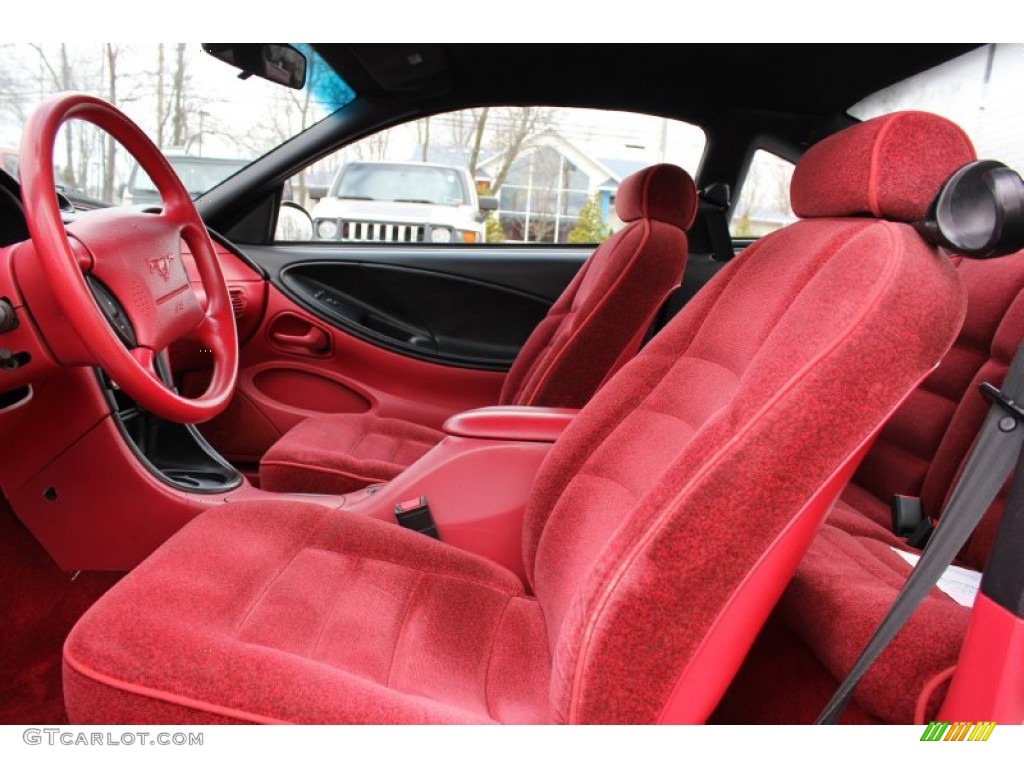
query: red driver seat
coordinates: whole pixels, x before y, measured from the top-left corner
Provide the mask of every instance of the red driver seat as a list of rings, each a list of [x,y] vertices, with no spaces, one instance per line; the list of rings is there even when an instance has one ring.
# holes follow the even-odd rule
[[[527,340],[506,377],[498,405],[582,407],[605,380],[636,353],[643,335],[667,295],[681,280],[687,256],[686,230],[692,225],[696,210],[696,188],[688,173],[677,166],[661,164],[633,174],[620,183],[615,203],[617,216],[628,225],[599,246]],[[268,449],[260,464],[260,486],[271,491],[343,493],[393,478],[443,439],[445,433],[421,424],[369,414],[334,414],[312,417],[295,426]]]
[[[809,149],[793,177],[793,207],[805,220],[764,238],[727,266],[640,354],[603,387],[552,448],[535,481],[522,535],[527,586],[499,565],[395,525],[305,503],[231,503],[203,513],[100,599],[75,627],[65,646],[65,698],[71,722],[605,722],[701,722],[710,714],[835,498],[880,426],[950,347],[964,316],[964,295],[957,271],[905,222],[920,219],[942,180],[974,156],[965,134],[946,120],[921,113],[899,113],[855,126]]]

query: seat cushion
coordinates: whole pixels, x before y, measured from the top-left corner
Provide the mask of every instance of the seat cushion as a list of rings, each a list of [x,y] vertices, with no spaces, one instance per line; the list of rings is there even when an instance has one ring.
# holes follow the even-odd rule
[[[907,546],[846,501],[841,498],[811,546],[779,604],[779,612],[784,621],[837,681],[843,679],[894,601],[912,567],[892,549],[895,545]],[[933,716],[942,691],[931,690],[956,663],[971,611],[936,588],[927,596],[913,616],[857,686],[854,699],[863,710],[887,723],[913,723],[919,707],[926,718]]]
[[[372,484],[390,480],[440,442],[445,435],[440,431],[398,419],[382,418],[369,414],[330,414],[307,419],[289,431],[267,451],[260,464],[260,484],[264,489],[278,492],[347,493]]]
[[[804,557],[773,615],[723,701],[715,721],[766,724],[809,724],[821,712],[892,604],[912,568],[894,549],[908,550],[906,543],[874,519],[889,513],[871,493],[853,484],[847,487]],[[913,723],[933,719],[948,687],[949,672],[956,663],[971,611],[935,588],[858,685],[841,722],[848,723]]]
[[[541,612],[514,575],[492,563],[394,525],[303,503],[240,503],[209,511],[188,525],[88,611],[65,645],[65,692],[72,722],[324,722],[347,723],[541,722],[546,720],[550,666]]]

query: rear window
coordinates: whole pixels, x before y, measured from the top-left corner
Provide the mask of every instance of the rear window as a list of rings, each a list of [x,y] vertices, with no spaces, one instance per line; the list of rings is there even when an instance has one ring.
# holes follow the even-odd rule
[[[998,160],[1019,171],[1024,171],[1024,44],[999,44],[987,45],[873,94],[850,108],[849,113],[862,121],[884,114],[908,109],[929,111],[946,117],[959,125],[968,133],[976,148],[979,158]]]

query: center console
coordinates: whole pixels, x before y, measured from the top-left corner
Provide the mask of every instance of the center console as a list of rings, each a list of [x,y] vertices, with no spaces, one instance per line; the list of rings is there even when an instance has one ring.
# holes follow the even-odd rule
[[[527,407],[494,407],[471,410],[454,415],[442,426],[448,437],[387,484],[371,487],[347,496],[343,509],[394,523],[396,507],[425,496],[441,541],[486,557],[515,572],[526,584],[522,558],[522,538],[523,518],[537,471],[554,442],[575,417],[577,410]]]

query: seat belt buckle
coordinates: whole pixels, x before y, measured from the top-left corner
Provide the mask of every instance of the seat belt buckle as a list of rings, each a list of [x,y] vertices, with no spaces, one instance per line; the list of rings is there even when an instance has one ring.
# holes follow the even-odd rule
[[[909,546],[918,549],[923,549],[929,540],[934,527],[932,520],[924,514],[921,498],[917,497],[894,494],[891,503],[892,530],[895,535],[905,538]]]
[[[927,544],[934,530],[934,524],[930,517],[924,517],[920,522],[913,532],[908,535],[906,540],[908,545],[919,550],[923,550]]]
[[[401,527],[413,530],[436,539],[440,540],[439,534],[428,503],[427,496],[419,496],[401,502],[395,505],[395,515],[398,523]]]
[[[906,537],[912,535],[920,525],[924,517],[921,499],[917,497],[894,494],[891,501],[891,529],[894,534],[901,537]]]

